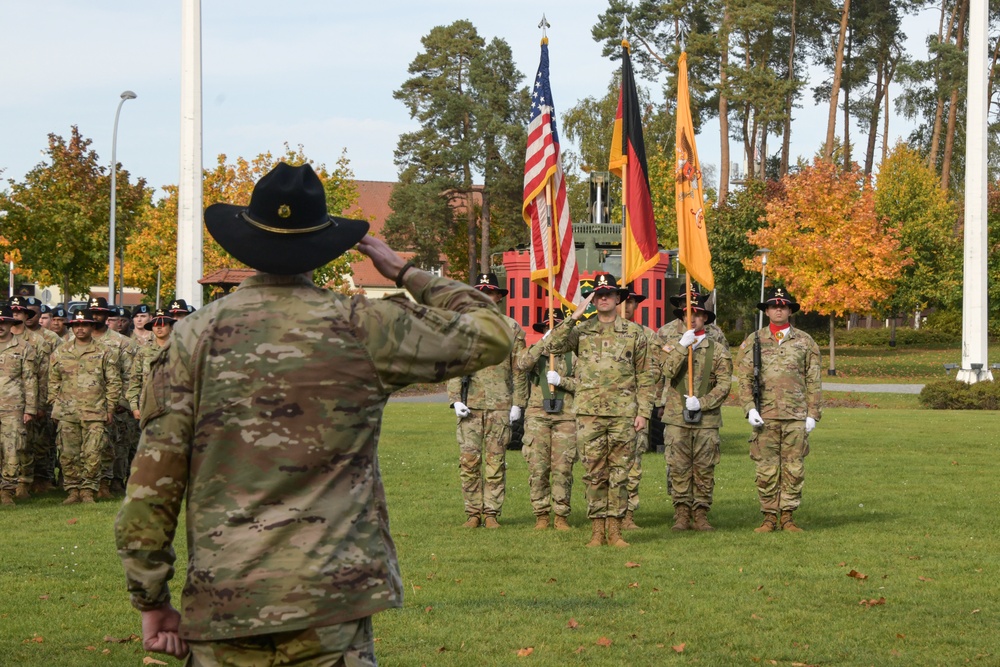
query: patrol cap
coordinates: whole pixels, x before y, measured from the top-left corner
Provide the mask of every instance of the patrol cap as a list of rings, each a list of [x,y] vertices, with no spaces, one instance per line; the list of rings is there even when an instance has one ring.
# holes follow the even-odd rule
[[[711,324],[716,320],[716,316],[714,312],[708,309],[707,302],[710,296],[692,293],[691,306],[691,310],[695,312],[703,312],[707,315],[706,324]],[[678,318],[684,318],[686,309],[686,299],[681,306],[673,310],[673,314]]]
[[[162,309],[157,309],[151,320],[142,326],[147,332],[152,330],[153,326],[168,324],[172,326],[177,320],[173,317],[170,316],[169,312]]]
[[[95,325],[98,323],[93,318],[93,312],[89,309],[80,309],[74,313],[67,323],[67,326],[72,327],[77,325],[86,324]]]
[[[765,313],[768,306],[773,306],[784,305],[789,307],[791,313],[799,312],[800,306],[788,292],[783,287],[775,287],[769,293],[764,302],[758,304],[758,309]]]
[[[496,274],[492,273],[481,273],[483,274],[478,274],[476,284],[473,286],[480,291],[501,292],[502,296],[506,296],[509,291],[500,287]]]
[[[13,317],[13,312],[10,306],[2,306],[0,309],[0,323],[11,324],[15,324],[21,321]]]

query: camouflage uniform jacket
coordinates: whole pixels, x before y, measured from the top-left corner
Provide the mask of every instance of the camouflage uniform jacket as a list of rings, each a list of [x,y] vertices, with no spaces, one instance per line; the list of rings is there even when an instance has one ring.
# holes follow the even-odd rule
[[[174,571],[173,540],[182,503],[186,508],[188,564],[181,605],[181,635],[191,640],[214,640],[334,625],[402,605],[402,585],[377,456],[382,411],[391,393],[411,383],[439,382],[501,362],[510,355],[513,334],[489,300],[470,286],[411,269],[404,280],[416,303],[401,295],[374,301],[320,289],[305,275],[256,274],[245,280],[237,291],[207,305],[175,325],[167,352],[154,359],[143,395],[143,434],[128,483],[128,494],[116,520],[116,540],[134,607],[154,609],[169,601],[168,582]]]
[[[527,407],[529,411],[544,412],[542,401],[547,390],[547,372],[549,368],[549,356],[543,352],[542,341],[538,341],[520,353],[516,361],[516,368],[527,374],[529,394]],[[564,400],[562,414],[572,417],[575,413],[573,405],[573,397],[576,386],[576,381],[572,374],[575,370],[575,356],[570,352],[554,356],[555,370],[561,375],[561,381],[552,397]]]
[[[109,328],[100,336],[94,335],[94,340],[115,351],[121,379],[122,393],[119,399],[119,404],[123,406],[127,405],[125,393],[129,386],[134,361],[138,348],[134,341]]]
[[[818,421],[821,417],[821,365],[819,348],[810,335],[793,327],[789,328],[787,335],[780,346],[767,327],[759,329],[761,345],[761,381],[763,385],[760,414],[763,419],[794,420],[803,421],[809,416]],[[750,334],[741,344],[737,365],[737,377],[739,385],[738,398],[746,414],[755,407],[752,394],[754,334]]]
[[[149,373],[150,365],[152,361],[159,353],[162,348],[155,343],[149,344],[141,343],[132,365],[132,370],[125,396],[131,411],[140,410],[140,398],[144,382]]]
[[[661,348],[660,361],[664,386],[657,402],[665,407],[661,421],[665,424],[690,428],[722,428],[721,408],[728,396],[732,385],[733,363],[728,349],[707,336],[707,331],[706,336],[693,351],[693,375],[694,393],[700,399],[702,414],[701,421],[695,424],[687,424],[683,417],[685,398],[688,393],[688,350],[676,345],[676,341],[665,343]],[[698,396],[710,352],[712,357],[712,366],[709,370],[709,391],[703,396]]]
[[[652,361],[648,348],[647,335],[642,326],[618,317],[611,323],[603,323],[595,316],[582,322],[569,318],[555,328],[550,336],[543,341],[543,354],[573,351],[577,356],[575,375],[577,388],[574,395],[575,409],[578,415],[608,416],[633,418],[638,415],[647,416],[652,413],[654,396]]]
[[[110,349],[95,342],[82,346],[75,340],[60,346],[53,354],[49,370],[49,385],[53,405],[52,419],[70,422],[91,421],[105,421],[117,403],[122,390],[121,380],[116,357]]]
[[[26,414],[37,415],[37,386],[38,378],[36,374],[35,351],[22,337],[12,335],[6,343],[0,343],[0,411],[22,411]]]
[[[33,356],[34,372],[37,378],[36,389],[36,405],[43,411],[51,402],[48,396],[48,371],[51,354],[54,349],[53,343],[39,332],[30,330],[25,326],[20,334],[13,334],[17,337],[21,338],[34,352]]]
[[[471,409],[509,411],[513,404],[525,408],[528,396],[526,373],[516,369],[515,358],[525,349],[525,333],[515,320],[501,314],[500,315],[514,336],[514,345],[510,354],[500,363],[483,369],[471,375],[466,404]],[[447,387],[451,404],[461,400],[461,378],[454,378],[448,382]]]
[[[676,342],[688,328],[684,319],[674,319],[655,332],[661,338],[663,343],[670,342]],[[706,324],[704,328],[707,338],[719,344],[729,351],[729,345],[724,333],[720,327],[713,323],[711,324]]]

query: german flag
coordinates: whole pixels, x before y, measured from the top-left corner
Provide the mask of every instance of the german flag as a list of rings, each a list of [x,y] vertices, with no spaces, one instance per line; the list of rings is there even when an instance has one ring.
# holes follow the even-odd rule
[[[623,199],[625,210],[623,241],[623,253],[622,286],[632,282],[656,264],[659,258],[659,252],[648,175],[639,104],[629,52],[628,41],[622,41],[622,80],[608,169],[623,179]]]

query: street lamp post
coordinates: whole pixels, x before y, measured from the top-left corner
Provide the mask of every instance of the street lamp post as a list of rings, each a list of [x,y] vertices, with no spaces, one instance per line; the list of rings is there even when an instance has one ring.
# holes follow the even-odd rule
[[[109,259],[108,284],[108,300],[110,305],[115,301],[114,290],[114,275],[116,224],[116,174],[117,170],[116,151],[117,133],[119,117],[122,106],[126,100],[134,99],[138,96],[132,91],[126,90],[119,95],[121,99],[117,107],[114,124],[112,150],[111,179],[110,218]]]
[[[764,296],[766,269],[768,255],[771,251],[767,248],[759,248],[756,252],[761,258],[761,263],[762,267],[761,274],[760,303],[764,303]],[[760,311],[758,318],[758,329],[763,328],[763,311]]]

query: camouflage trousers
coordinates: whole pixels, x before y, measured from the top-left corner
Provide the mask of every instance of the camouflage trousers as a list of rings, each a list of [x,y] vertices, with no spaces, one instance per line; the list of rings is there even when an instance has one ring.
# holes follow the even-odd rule
[[[613,417],[577,415],[577,440],[584,471],[583,479],[588,507],[588,518],[623,518],[627,508],[627,480],[635,449],[634,417]]]
[[[17,485],[24,455],[25,443],[23,416],[23,411],[1,411],[0,416],[0,489],[7,490],[13,490]]]
[[[755,428],[750,441],[750,456],[756,466],[756,484],[762,512],[776,514],[784,510],[792,511],[799,508],[804,480],[804,458],[809,453],[808,438],[806,434],[804,421],[771,419],[762,427]]]
[[[138,423],[128,410],[122,412],[116,411],[109,429],[109,435],[110,447],[106,450],[102,459],[101,479],[109,481],[113,479],[124,482],[128,478],[131,461],[138,443]]]
[[[715,466],[719,463],[721,456],[719,430],[714,428],[690,428],[674,425],[665,425],[664,432],[665,452],[673,505],[684,505],[694,508],[710,508],[712,504]]]
[[[533,511],[536,516],[551,513],[565,517],[569,516],[574,464],[578,458],[576,419],[565,415],[550,415],[541,410],[529,408],[525,420],[522,453],[528,465],[529,479],[529,493]]]
[[[499,516],[505,499],[506,448],[510,438],[509,410],[484,410],[472,409],[469,416],[459,420],[457,426],[457,438],[460,449],[460,475],[465,511],[468,516]]]
[[[108,446],[106,423],[102,421],[93,421],[75,422],[59,421],[57,438],[60,455],[60,464],[63,471],[65,490],[87,489],[97,492],[100,483],[104,451]]]
[[[40,417],[36,415],[26,426],[26,439],[25,452],[19,478],[21,482],[31,484],[35,479],[54,480],[54,473],[57,455],[53,430],[51,426],[52,420],[46,417]]]
[[[642,475],[642,468],[641,461],[643,452],[648,451],[649,441],[649,426],[644,430],[636,433],[635,438],[635,450],[632,464],[628,472],[627,489],[627,510],[635,512],[639,506],[639,487]]]
[[[190,653],[184,664],[191,667],[270,667],[279,665],[293,667],[376,667],[371,617],[345,623],[296,631],[258,635],[227,640],[211,641],[189,641]]]

